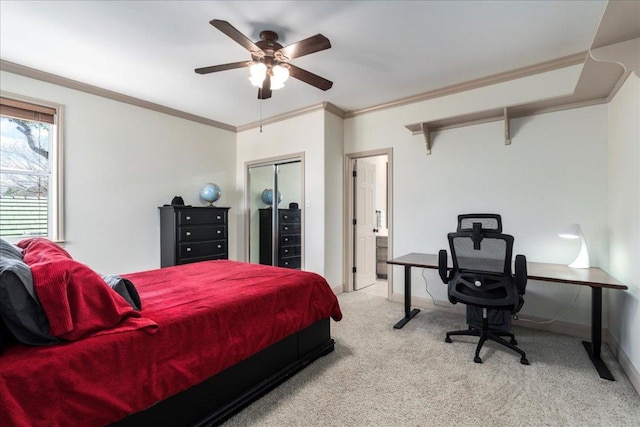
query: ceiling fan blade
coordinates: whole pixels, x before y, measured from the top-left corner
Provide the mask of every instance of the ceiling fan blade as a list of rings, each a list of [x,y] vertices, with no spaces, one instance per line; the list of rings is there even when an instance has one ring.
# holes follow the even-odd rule
[[[267,72],[262,88],[259,88],[258,95],[258,99],[266,99],[271,98],[272,94],[271,85],[271,80],[270,76]]]
[[[219,30],[242,46],[246,49],[251,52],[260,52],[261,50],[256,44],[244,35],[238,30],[226,21],[214,19],[210,21],[210,24]]]
[[[321,34],[316,35],[285,47],[279,50],[283,55],[290,59],[299,57],[316,52],[330,48],[331,46],[329,39]]]
[[[199,74],[205,74],[222,71],[239,68],[247,67],[251,65],[253,61],[242,61],[240,62],[230,63],[213,66],[204,67],[195,69],[195,72]]]
[[[310,72],[288,63],[290,76],[298,79],[302,81],[318,88],[325,91],[331,88],[334,83],[330,81]]]

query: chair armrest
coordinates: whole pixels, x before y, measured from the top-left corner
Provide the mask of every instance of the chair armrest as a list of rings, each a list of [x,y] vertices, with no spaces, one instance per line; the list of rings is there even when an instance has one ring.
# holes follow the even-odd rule
[[[441,250],[439,251],[438,260],[438,268],[439,274],[443,283],[448,284],[448,283],[450,279],[447,273],[447,251],[445,250]]]
[[[517,255],[515,259],[515,279],[516,285],[518,289],[519,294],[524,295],[527,282],[527,268],[526,257],[523,255]]]

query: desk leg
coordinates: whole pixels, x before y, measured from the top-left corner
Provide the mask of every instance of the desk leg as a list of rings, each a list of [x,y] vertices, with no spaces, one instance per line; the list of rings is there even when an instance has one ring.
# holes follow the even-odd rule
[[[404,305],[405,303],[405,317],[403,318],[394,325],[394,329],[400,329],[412,318],[421,310],[415,309],[411,310],[411,266],[405,266],[405,276],[404,281],[405,289],[404,293],[405,297]]]
[[[592,286],[592,296],[591,319],[592,323],[591,328],[591,342],[585,341],[582,342],[586,350],[600,377],[612,381],[616,381],[601,357],[602,316],[602,288]]]

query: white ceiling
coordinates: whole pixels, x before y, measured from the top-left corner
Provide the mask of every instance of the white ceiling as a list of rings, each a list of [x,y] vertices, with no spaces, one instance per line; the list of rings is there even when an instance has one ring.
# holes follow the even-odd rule
[[[247,68],[197,76],[194,68],[251,59],[246,50],[209,24],[210,19],[226,20],[252,40],[258,41],[260,31],[267,29],[277,31],[284,46],[319,33],[330,39],[333,48],[292,60],[293,64],[333,81],[333,88],[325,92],[291,78],[284,88],[273,92],[273,98],[261,102],[264,118],[329,101],[347,112],[385,103],[439,88],[589,50],[607,1],[241,1],[2,1],[0,5],[0,59],[79,81],[235,126],[259,121],[260,111],[257,90],[249,84]]]

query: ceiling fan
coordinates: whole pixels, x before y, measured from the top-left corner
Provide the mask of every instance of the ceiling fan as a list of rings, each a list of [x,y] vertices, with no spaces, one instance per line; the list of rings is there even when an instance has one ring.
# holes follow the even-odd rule
[[[252,60],[224,64],[194,69],[197,74],[205,74],[238,68],[249,67],[251,75],[250,80],[254,86],[258,87],[258,99],[266,99],[272,97],[272,91],[282,87],[287,77],[291,76],[325,91],[331,88],[333,83],[326,79],[289,63],[290,60],[299,57],[327,49],[331,47],[330,40],[320,33],[285,47],[278,43],[278,34],[273,31],[265,30],[260,33],[261,40],[254,43],[226,21],[213,19],[210,24],[238,43],[250,52]]]

